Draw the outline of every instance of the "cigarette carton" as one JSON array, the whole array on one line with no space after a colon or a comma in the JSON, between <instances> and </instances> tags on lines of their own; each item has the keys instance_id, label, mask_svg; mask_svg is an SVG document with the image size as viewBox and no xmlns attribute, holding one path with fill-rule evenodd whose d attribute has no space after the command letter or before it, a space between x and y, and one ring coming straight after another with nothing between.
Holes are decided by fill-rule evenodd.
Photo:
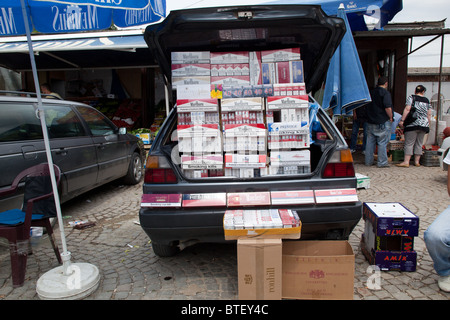
<instances>
[{"instance_id":1,"label":"cigarette carton","mask_svg":"<svg viewBox=\"0 0 450 320\"><path fill-rule=\"evenodd\" d=\"M352 188L348 188L346 189L339 189L317 190L314 191L316 202L318 204L334 203L357 202L358 200L356 189Z\"/></svg>"},{"instance_id":2,"label":"cigarette carton","mask_svg":"<svg viewBox=\"0 0 450 320\"><path fill-rule=\"evenodd\" d=\"M196 64L210 63L210 52L208 51L196 51L194 52L172 52L171 55L171 60L172 64L185 64L189 63Z\"/></svg>"},{"instance_id":3,"label":"cigarette carton","mask_svg":"<svg viewBox=\"0 0 450 320\"><path fill-rule=\"evenodd\" d=\"M306 95L299 95L297 96L277 96L267 97L267 109L269 110L288 109L303 108L307 108L309 107L308 96Z\"/></svg>"},{"instance_id":4,"label":"cigarette carton","mask_svg":"<svg viewBox=\"0 0 450 320\"><path fill-rule=\"evenodd\" d=\"M210 85L211 83L211 77L209 76L192 76L188 77L176 77L172 78L172 88L176 88L181 85L181 86L198 85Z\"/></svg>"},{"instance_id":5,"label":"cigarette carton","mask_svg":"<svg viewBox=\"0 0 450 320\"><path fill-rule=\"evenodd\" d=\"M210 60L211 64L230 64L249 63L249 52L245 51L239 51L241 52L235 51L237 52L211 52L210 55Z\"/></svg>"},{"instance_id":6,"label":"cigarette carton","mask_svg":"<svg viewBox=\"0 0 450 320\"><path fill-rule=\"evenodd\" d=\"M180 77L201 76L210 76L211 74L211 69L210 64L172 64L171 69L172 73L172 77Z\"/></svg>"},{"instance_id":7,"label":"cigarette carton","mask_svg":"<svg viewBox=\"0 0 450 320\"><path fill-rule=\"evenodd\" d=\"M306 190L304 191L271 191L271 201L272 205L280 205L301 204L314 204L314 192L311 190Z\"/></svg>"},{"instance_id":8,"label":"cigarette carton","mask_svg":"<svg viewBox=\"0 0 450 320\"><path fill-rule=\"evenodd\" d=\"M181 207L181 201L182 195L180 194L143 194L141 200L141 207Z\"/></svg>"},{"instance_id":9,"label":"cigarette carton","mask_svg":"<svg viewBox=\"0 0 450 320\"><path fill-rule=\"evenodd\" d=\"M194 111L213 112L217 112L218 110L218 100L216 99L178 99L177 102L177 112L189 112Z\"/></svg>"},{"instance_id":10,"label":"cigarette carton","mask_svg":"<svg viewBox=\"0 0 450 320\"><path fill-rule=\"evenodd\" d=\"M263 84L262 79L262 73L261 56L261 52L252 51L250 52L249 53L249 64L250 84L253 85L261 85Z\"/></svg>"},{"instance_id":11,"label":"cigarette carton","mask_svg":"<svg viewBox=\"0 0 450 320\"><path fill-rule=\"evenodd\" d=\"M261 51L261 58L262 62L275 62L284 61L299 60L301 59L300 52L300 48L287 48L289 49L285 49L267 50Z\"/></svg>"},{"instance_id":12,"label":"cigarette carton","mask_svg":"<svg viewBox=\"0 0 450 320\"><path fill-rule=\"evenodd\" d=\"M239 111L248 110L257 111L261 111L263 110L264 102L263 98L260 98L256 97L254 98L232 98L222 99L221 104L221 110L222 112L227 111Z\"/></svg>"},{"instance_id":13,"label":"cigarette carton","mask_svg":"<svg viewBox=\"0 0 450 320\"><path fill-rule=\"evenodd\" d=\"M207 207L226 206L226 193L202 193L200 194L183 194L182 203L182 207Z\"/></svg>"},{"instance_id":14,"label":"cigarette carton","mask_svg":"<svg viewBox=\"0 0 450 320\"><path fill-rule=\"evenodd\" d=\"M225 87L236 87L241 86L250 85L250 76L248 75L242 75L240 76L234 75L230 76L223 76L211 77L210 82L211 80L211 84L216 85L222 85Z\"/></svg>"}]
</instances>

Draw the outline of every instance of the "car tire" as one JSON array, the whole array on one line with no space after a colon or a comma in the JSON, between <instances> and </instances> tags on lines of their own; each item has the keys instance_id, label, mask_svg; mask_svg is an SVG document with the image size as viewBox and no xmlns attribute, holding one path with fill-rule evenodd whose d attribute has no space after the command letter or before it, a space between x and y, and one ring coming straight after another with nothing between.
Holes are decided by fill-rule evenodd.
<instances>
[{"instance_id":1,"label":"car tire","mask_svg":"<svg viewBox=\"0 0 450 320\"><path fill-rule=\"evenodd\" d=\"M152 242L152 247L155 254L160 257L170 257L176 255L180 250L178 246L173 244L169 244L169 245Z\"/></svg>"},{"instance_id":2,"label":"car tire","mask_svg":"<svg viewBox=\"0 0 450 320\"><path fill-rule=\"evenodd\" d=\"M124 183L130 185L134 185L138 183L142 180L143 174L143 165L141 157L139 153L135 152L132 155L127 174L126 175L123 179Z\"/></svg>"}]
</instances>

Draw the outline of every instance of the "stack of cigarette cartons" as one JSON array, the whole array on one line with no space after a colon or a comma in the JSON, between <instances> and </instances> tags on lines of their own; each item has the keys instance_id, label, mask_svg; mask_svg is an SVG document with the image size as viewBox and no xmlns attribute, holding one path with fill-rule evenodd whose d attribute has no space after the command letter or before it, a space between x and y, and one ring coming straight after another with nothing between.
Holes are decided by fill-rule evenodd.
<instances>
[{"instance_id":1,"label":"stack of cigarette cartons","mask_svg":"<svg viewBox=\"0 0 450 320\"><path fill-rule=\"evenodd\" d=\"M400 203L364 203L363 213L363 217L365 221L365 230L361 240L361 248L368 261L372 264L377 266L384 271L394 270L401 271L416 271L416 264L417 254L414 250L414 237L418 236L419 221L418 217Z\"/></svg>"},{"instance_id":2,"label":"stack of cigarette cartons","mask_svg":"<svg viewBox=\"0 0 450 320\"><path fill-rule=\"evenodd\" d=\"M226 240L238 239L238 283L239 299L244 300L252 299L265 300L276 300L282 298L282 238L288 238L295 239L300 237L301 222L296 212L285 209L269 209L253 210L238 209L234 210L227 210L224 216L223 226ZM228 195L228 203L231 197L236 199L235 205L242 206L253 201L264 204L264 199L268 198L270 203L270 195L256 193L245 199L241 199L239 194Z\"/></svg>"},{"instance_id":3,"label":"stack of cigarette cartons","mask_svg":"<svg viewBox=\"0 0 450 320\"><path fill-rule=\"evenodd\" d=\"M181 167L186 176L192 178L199 178L223 175L241 178L249 178L267 175L301 174L310 172L309 152L300 152L310 146L309 118L309 103L303 76L303 67L299 48L282 49L261 51L215 52L172 52L172 83L177 96L178 127L177 127Z\"/></svg>"},{"instance_id":4,"label":"stack of cigarette cartons","mask_svg":"<svg viewBox=\"0 0 450 320\"><path fill-rule=\"evenodd\" d=\"M175 88L180 85L196 85L205 84L209 85L211 81L210 52L208 51L198 51L196 52L172 52L171 56L172 68L172 87Z\"/></svg>"}]
</instances>

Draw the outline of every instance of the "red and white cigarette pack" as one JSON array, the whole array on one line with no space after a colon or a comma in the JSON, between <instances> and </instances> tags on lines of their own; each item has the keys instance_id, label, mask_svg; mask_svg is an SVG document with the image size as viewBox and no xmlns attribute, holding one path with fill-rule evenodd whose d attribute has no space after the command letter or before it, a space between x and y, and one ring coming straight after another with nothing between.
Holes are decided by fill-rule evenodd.
<instances>
[{"instance_id":1,"label":"red and white cigarette pack","mask_svg":"<svg viewBox=\"0 0 450 320\"><path fill-rule=\"evenodd\" d=\"M173 77L172 80L172 86L173 88L177 88L179 86L200 85L210 85L211 83L211 77L209 76L190 76L186 77Z\"/></svg>"},{"instance_id":2,"label":"red and white cigarette pack","mask_svg":"<svg viewBox=\"0 0 450 320\"><path fill-rule=\"evenodd\" d=\"M177 102L177 112L181 113L182 112L200 111L209 112L217 112L218 110L218 100L216 99L178 99Z\"/></svg>"},{"instance_id":3,"label":"red and white cigarette pack","mask_svg":"<svg viewBox=\"0 0 450 320\"><path fill-rule=\"evenodd\" d=\"M311 190L305 190L303 191L271 191L271 199L272 205L279 205L300 204L314 204L314 192Z\"/></svg>"},{"instance_id":4,"label":"red and white cigarette pack","mask_svg":"<svg viewBox=\"0 0 450 320\"><path fill-rule=\"evenodd\" d=\"M178 138L189 137L200 136L204 136L217 137L221 136L221 132L218 124L195 124L193 125L177 125L177 132Z\"/></svg>"},{"instance_id":5,"label":"red and white cigarette pack","mask_svg":"<svg viewBox=\"0 0 450 320\"><path fill-rule=\"evenodd\" d=\"M237 63L235 64L212 64L211 67L210 71L210 75L214 77L219 76L246 76L250 75L249 67L249 63Z\"/></svg>"},{"instance_id":6,"label":"red and white cigarette pack","mask_svg":"<svg viewBox=\"0 0 450 320\"><path fill-rule=\"evenodd\" d=\"M261 52L257 51L253 51L249 52L249 64L250 84L253 85L262 85L262 75L261 56Z\"/></svg>"},{"instance_id":7,"label":"red and white cigarette pack","mask_svg":"<svg viewBox=\"0 0 450 320\"><path fill-rule=\"evenodd\" d=\"M141 200L141 207L181 207L182 194L143 194Z\"/></svg>"},{"instance_id":8,"label":"red and white cigarette pack","mask_svg":"<svg viewBox=\"0 0 450 320\"><path fill-rule=\"evenodd\" d=\"M172 64L201 64L210 63L210 52L208 51L194 51L192 52L172 52L171 55L171 60Z\"/></svg>"},{"instance_id":9,"label":"red and white cigarette pack","mask_svg":"<svg viewBox=\"0 0 450 320\"><path fill-rule=\"evenodd\" d=\"M270 163L273 164L285 165L289 165L310 166L310 150L294 150L292 151L271 151L270 156Z\"/></svg>"},{"instance_id":10,"label":"red and white cigarette pack","mask_svg":"<svg viewBox=\"0 0 450 320\"><path fill-rule=\"evenodd\" d=\"M303 83L291 83L287 84L274 84L273 87L274 92L274 96L301 96L306 95L306 91L305 84Z\"/></svg>"},{"instance_id":11,"label":"red and white cigarette pack","mask_svg":"<svg viewBox=\"0 0 450 320\"><path fill-rule=\"evenodd\" d=\"M227 203L228 207L252 206L263 206L271 204L270 192L246 192L242 193L227 193Z\"/></svg>"},{"instance_id":12,"label":"red and white cigarette pack","mask_svg":"<svg viewBox=\"0 0 450 320\"><path fill-rule=\"evenodd\" d=\"M223 157L220 153L219 155L213 154L189 155L184 155L184 153L181 157L181 165L182 169L223 169Z\"/></svg>"},{"instance_id":13,"label":"red and white cigarette pack","mask_svg":"<svg viewBox=\"0 0 450 320\"><path fill-rule=\"evenodd\" d=\"M283 61L300 60L301 58L300 52L300 48L286 48L288 49L283 49L269 50L261 51L261 58L262 62L278 62Z\"/></svg>"},{"instance_id":14,"label":"red and white cigarette pack","mask_svg":"<svg viewBox=\"0 0 450 320\"><path fill-rule=\"evenodd\" d=\"M182 207L209 207L226 206L226 193L201 193L199 194L183 194L182 203Z\"/></svg>"},{"instance_id":15,"label":"red and white cigarette pack","mask_svg":"<svg viewBox=\"0 0 450 320\"><path fill-rule=\"evenodd\" d=\"M352 188L345 189L338 189L316 190L314 191L315 195L316 203L319 204L334 203L357 202L358 200L356 189Z\"/></svg>"},{"instance_id":16,"label":"red and white cigarette pack","mask_svg":"<svg viewBox=\"0 0 450 320\"><path fill-rule=\"evenodd\" d=\"M230 64L249 63L249 52L247 51L237 51L235 52L211 52L210 55L210 63L213 64Z\"/></svg>"},{"instance_id":17,"label":"red and white cigarette pack","mask_svg":"<svg viewBox=\"0 0 450 320\"><path fill-rule=\"evenodd\" d=\"M232 154L226 153L224 157L225 161L225 168L262 168L266 167L267 161L267 156L265 155L251 154L253 155Z\"/></svg>"},{"instance_id":18,"label":"red and white cigarette pack","mask_svg":"<svg viewBox=\"0 0 450 320\"><path fill-rule=\"evenodd\" d=\"M309 107L308 96L306 95L298 95L296 96L273 96L267 97L267 109L270 110L288 109L303 108L307 108Z\"/></svg>"},{"instance_id":19,"label":"red and white cigarette pack","mask_svg":"<svg viewBox=\"0 0 450 320\"><path fill-rule=\"evenodd\" d=\"M248 75L246 76L223 76L211 77L210 81L212 85L222 85L225 87L233 87L249 85L250 83L250 76Z\"/></svg>"},{"instance_id":20,"label":"red and white cigarette pack","mask_svg":"<svg viewBox=\"0 0 450 320\"><path fill-rule=\"evenodd\" d=\"M172 77L180 77L201 76L210 76L211 74L211 66L212 65L204 63L206 64L172 64L171 67Z\"/></svg>"},{"instance_id":21,"label":"red and white cigarette pack","mask_svg":"<svg viewBox=\"0 0 450 320\"><path fill-rule=\"evenodd\" d=\"M262 111L264 108L264 98L258 97L251 98L226 98L221 100L221 112L228 111L241 111L245 110L254 111Z\"/></svg>"}]
</instances>

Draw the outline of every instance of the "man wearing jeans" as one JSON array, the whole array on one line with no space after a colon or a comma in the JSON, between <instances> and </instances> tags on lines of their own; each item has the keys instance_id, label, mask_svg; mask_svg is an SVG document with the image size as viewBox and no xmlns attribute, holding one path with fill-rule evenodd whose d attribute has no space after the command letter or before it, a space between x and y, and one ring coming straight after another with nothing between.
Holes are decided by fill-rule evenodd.
<instances>
[{"instance_id":1,"label":"man wearing jeans","mask_svg":"<svg viewBox=\"0 0 450 320\"><path fill-rule=\"evenodd\" d=\"M438 280L438 285L440 289L446 292L450 292L450 206L448 206L434 221L427 229L424 233L424 238L427 249L434 263L434 268L436 272L440 277ZM450 167L447 173L447 192L450 197ZM450 166L450 151L444 159L444 163Z\"/></svg>"},{"instance_id":2,"label":"man wearing jeans","mask_svg":"<svg viewBox=\"0 0 450 320\"><path fill-rule=\"evenodd\" d=\"M391 133L391 127L393 119L392 103L391 94L387 91L388 83L388 79L382 76L378 80L378 85L371 93L372 103L366 106L367 116L367 136L365 158L365 165L370 166L374 163L374 154L376 146L378 146L378 157L377 166L381 168L384 167L389 167L387 155L387 145L390 139Z\"/></svg>"}]
</instances>

